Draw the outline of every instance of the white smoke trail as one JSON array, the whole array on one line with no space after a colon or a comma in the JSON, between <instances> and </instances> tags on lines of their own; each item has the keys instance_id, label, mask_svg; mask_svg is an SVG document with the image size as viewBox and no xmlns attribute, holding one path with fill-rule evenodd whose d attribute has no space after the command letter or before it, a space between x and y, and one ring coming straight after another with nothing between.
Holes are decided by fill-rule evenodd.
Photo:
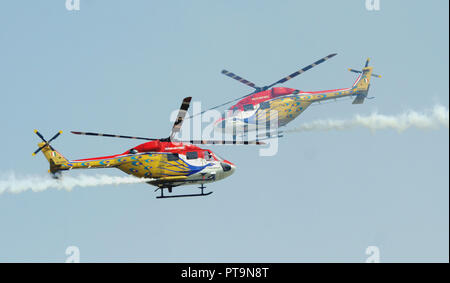
<instances>
[{"instance_id":1,"label":"white smoke trail","mask_svg":"<svg viewBox=\"0 0 450 283\"><path fill-rule=\"evenodd\" d=\"M18 176L13 172L11 172L6 174L0 175L0 195L6 192L11 193L19 193L27 191L40 192L51 188L61 190L71 191L75 187L87 187L108 185L130 184L149 182L152 179L138 178L131 176L116 177L101 174L90 176L81 174L73 176L67 175L63 176L62 179L57 180L52 178L48 175L30 175Z\"/></svg>"},{"instance_id":2,"label":"white smoke trail","mask_svg":"<svg viewBox=\"0 0 450 283\"><path fill-rule=\"evenodd\" d=\"M427 129L429 130L438 129L442 126L449 128L449 111L447 107L437 105L430 111L422 112L410 111L397 115L384 115L376 113L366 116L356 115L352 120L319 120L303 124L300 126L293 129L286 130L285 132L322 131L337 130L345 130L360 127L367 128L374 132L374 131L384 129L393 129L402 132L410 128Z\"/></svg>"}]
</instances>

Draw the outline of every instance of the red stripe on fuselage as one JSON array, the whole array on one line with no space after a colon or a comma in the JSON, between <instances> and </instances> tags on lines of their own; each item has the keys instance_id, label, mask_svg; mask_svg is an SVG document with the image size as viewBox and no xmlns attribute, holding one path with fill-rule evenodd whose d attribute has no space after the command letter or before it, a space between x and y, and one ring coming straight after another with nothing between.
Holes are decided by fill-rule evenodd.
<instances>
[{"instance_id":1,"label":"red stripe on fuselage","mask_svg":"<svg viewBox=\"0 0 450 283\"><path fill-rule=\"evenodd\" d=\"M160 153L176 153L185 155L188 151L189 152L195 151L199 153L199 157L204 157L203 151L208 151L212 153L210 150L200 148L194 145L186 143L168 142L161 142L157 141L157 148L155 141L150 141L139 145L131 149L137 149L137 153L155 152ZM70 162L78 162L95 161L107 159L111 159L120 157L130 155L130 149L125 152L121 154L106 156L90 158L74 160Z\"/></svg>"},{"instance_id":2,"label":"red stripe on fuselage","mask_svg":"<svg viewBox=\"0 0 450 283\"><path fill-rule=\"evenodd\" d=\"M89 158L84 159L72 160L72 162L78 162L93 161L107 159L111 159L123 156L129 154L128 151L126 153L114 155L108 156L99 157Z\"/></svg>"},{"instance_id":3,"label":"red stripe on fuselage","mask_svg":"<svg viewBox=\"0 0 450 283\"><path fill-rule=\"evenodd\" d=\"M321 91L312 91L306 92L302 91L301 90L299 94L301 95L308 94L320 94L324 93L335 92L348 90L351 88L344 88L342 89L325 90Z\"/></svg>"}]
</instances>

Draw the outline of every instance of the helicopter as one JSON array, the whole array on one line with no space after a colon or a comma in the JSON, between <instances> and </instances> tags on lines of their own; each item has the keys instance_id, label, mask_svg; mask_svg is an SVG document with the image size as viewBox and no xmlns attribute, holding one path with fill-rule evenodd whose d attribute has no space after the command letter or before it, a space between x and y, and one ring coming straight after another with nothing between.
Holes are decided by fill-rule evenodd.
<instances>
[{"instance_id":1,"label":"helicopter","mask_svg":"<svg viewBox=\"0 0 450 283\"><path fill-rule=\"evenodd\" d=\"M214 127L216 131L221 131L224 135L227 133L232 133L235 140L237 132L245 135L250 131L259 131L258 125L266 126L264 136L270 137L274 134L281 138L282 131L278 128L285 126L292 121L307 109L311 104L328 100L346 97L355 97L352 104L363 104L367 97L369 90L371 77L375 77L380 78L381 76L373 73L373 67L368 66L370 59L367 59L362 70L349 69L349 71L359 74L352 87L319 91L303 91L296 89L284 87L274 87L288 81L337 55L337 53L333 53L320 59L309 65L269 85L262 87L257 86L254 83L226 70L221 71L223 74L244 84L254 89L251 93L216 106L195 115L202 114L210 110L224 106L237 101L237 103L232 106L215 122ZM275 119L275 115L277 125L276 132L269 128L270 121Z\"/></svg>"},{"instance_id":2,"label":"helicopter","mask_svg":"<svg viewBox=\"0 0 450 283\"><path fill-rule=\"evenodd\" d=\"M49 171L55 179L61 178L61 172L76 169L107 168L116 168L127 174L140 178L146 178L149 184L157 187L156 191L160 190L160 195L156 198L192 197L209 195L213 192L204 192L205 184L219 181L232 175L236 169L236 165L209 150L198 147L194 144L229 144L260 145L265 143L258 141L196 140L184 141L175 140L175 136L180 130L191 101L191 97L186 97L183 101L169 137L156 139L152 138L108 134L89 132L72 131L73 134L82 135L145 140L148 141L119 154L108 156L80 159L69 161L49 144L63 132L60 131L47 141L39 131L35 130L35 134L43 141L38 144L38 149L34 152L33 156L42 151L50 166ZM174 187L191 184L200 184L200 194L164 195L164 188L171 194Z\"/></svg>"}]
</instances>

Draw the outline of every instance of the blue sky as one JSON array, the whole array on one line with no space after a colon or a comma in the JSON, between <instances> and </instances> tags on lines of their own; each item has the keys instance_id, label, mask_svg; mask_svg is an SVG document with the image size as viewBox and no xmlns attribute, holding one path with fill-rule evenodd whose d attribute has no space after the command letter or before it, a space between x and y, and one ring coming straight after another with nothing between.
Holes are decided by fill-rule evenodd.
<instances>
[{"instance_id":1,"label":"blue sky","mask_svg":"<svg viewBox=\"0 0 450 283\"><path fill-rule=\"evenodd\" d=\"M38 141L32 130L36 128L48 137L60 130L65 132L52 145L70 159L118 153L138 144L132 141L73 136L70 129L156 137L166 137L170 130L169 114L178 107L183 97L192 96L206 107L246 94L251 89L220 74L223 67L261 85L271 83L328 54L336 52L338 56L290 81L285 86L305 90L319 90L351 86L356 76L346 68L361 68L366 58L371 57L375 72L383 75L383 79L374 79L369 93L377 98L362 105L353 105L348 101L309 108L291 126L318 119L334 118L344 119L372 113L397 114L409 109L426 110L438 104L448 107L449 73L448 1L381 1L381 11L366 11L364 1L113 1L81 0L81 11L66 11L64 1L1 1L0 8L0 73L2 152L0 171L21 174L45 174L49 165L43 156L31 157ZM210 148L235 163L239 169L229 178L207 187L215 193L206 198L156 200L152 187L141 184L75 189L71 192L53 190L0 195L0 261L41 261L64 262L67 245L80 247L81 261L171 261L364 262L366 246L380 247L381 261L448 261L449 241L449 134L448 129L429 131L411 129L401 134L388 130L372 133L365 128L338 132L314 132L288 135L281 140L278 154L272 157L259 157L257 148L231 147ZM122 176L123 172L110 170L108 174Z\"/></svg>"}]
</instances>

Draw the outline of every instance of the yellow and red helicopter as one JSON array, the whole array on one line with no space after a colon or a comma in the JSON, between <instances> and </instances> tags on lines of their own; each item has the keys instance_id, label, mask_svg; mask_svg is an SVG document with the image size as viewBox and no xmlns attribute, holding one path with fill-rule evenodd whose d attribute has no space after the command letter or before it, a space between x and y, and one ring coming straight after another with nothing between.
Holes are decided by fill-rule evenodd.
<instances>
[{"instance_id":1,"label":"yellow and red helicopter","mask_svg":"<svg viewBox=\"0 0 450 283\"><path fill-rule=\"evenodd\" d=\"M180 131L183 122L190 105L191 97L186 97L183 101L169 137L160 139L86 132L72 131L73 134L144 140L148 141L117 155L81 159L69 161L49 144L63 132L59 132L47 141L36 129L35 133L43 140L38 145L38 149L32 154L35 155L41 151L50 164L49 172L56 178L61 178L61 171L76 169L105 168L116 168L128 174L141 178L149 179L148 184L156 186L161 193L157 198L189 197L194 196L206 196L213 192L204 193L205 184L221 180L233 174L236 168L234 164L222 158L208 149L203 149L193 144L242 144L249 145L254 144L258 145L264 143L257 141L198 140L182 141L175 140L175 134ZM164 188L171 193L173 187L189 184L200 184L200 194L164 195Z\"/></svg>"},{"instance_id":2,"label":"yellow and red helicopter","mask_svg":"<svg viewBox=\"0 0 450 283\"><path fill-rule=\"evenodd\" d=\"M267 86L259 87L253 83L225 69L221 73L255 89L252 93L224 103L199 113L202 114L210 110L219 108L233 102L238 101L225 112L220 119L215 122L215 129L224 133L233 133L234 136L237 133L245 133L256 129L258 124L269 125L276 114L277 124L277 134L281 134L278 128L286 125L297 117L313 103L334 99L353 96L355 97L353 104L362 104L367 97L370 85L370 81L371 77L382 77L379 75L372 73L373 68L369 66L369 60L368 58L362 71L351 69L349 71L359 74L356 80L351 87L347 88L336 89L320 91L305 91L284 87L273 87L279 84L282 84L295 77L332 58L338 54L334 53L324 57L309 65Z\"/></svg>"}]
</instances>

